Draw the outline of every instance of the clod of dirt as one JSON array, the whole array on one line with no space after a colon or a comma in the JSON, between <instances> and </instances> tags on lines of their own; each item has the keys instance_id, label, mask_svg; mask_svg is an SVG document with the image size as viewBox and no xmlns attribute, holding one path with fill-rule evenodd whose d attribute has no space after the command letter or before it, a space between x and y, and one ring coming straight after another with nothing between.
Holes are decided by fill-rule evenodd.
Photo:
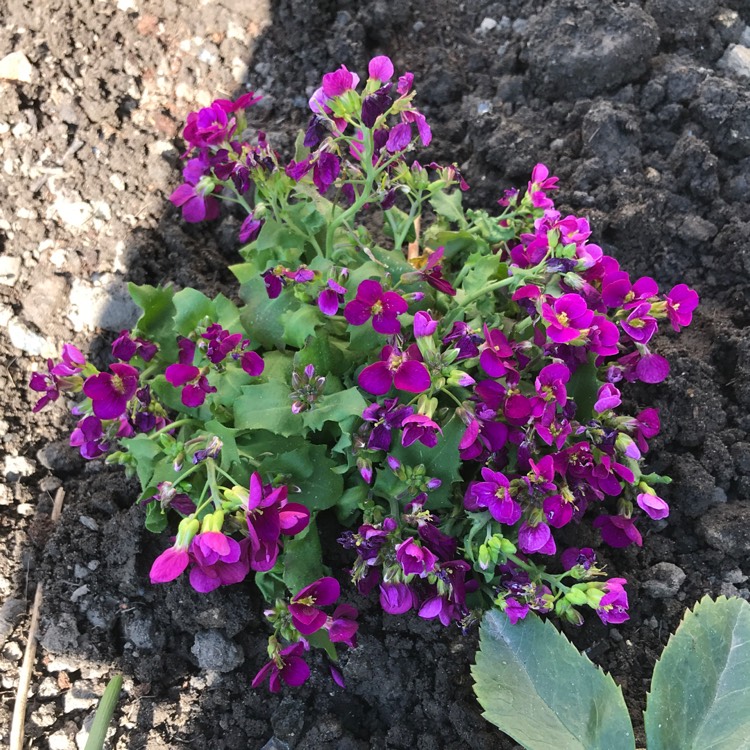
<instances>
[{"instance_id":1,"label":"clod of dirt","mask_svg":"<svg viewBox=\"0 0 750 750\"><path fill-rule=\"evenodd\" d=\"M666 599L675 597L686 578L686 573L678 566L668 562L662 562L653 566L647 573L651 578L643 583L642 587L642 591L649 596L656 599Z\"/></svg>"},{"instance_id":2,"label":"clod of dirt","mask_svg":"<svg viewBox=\"0 0 750 750\"><path fill-rule=\"evenodd\" d=\"M241 647L229 639L218 630L211 630L197 632L191 651L201 669L222 672L230 672L244 663L244 655Z\"/></svg>"}]
</instances>

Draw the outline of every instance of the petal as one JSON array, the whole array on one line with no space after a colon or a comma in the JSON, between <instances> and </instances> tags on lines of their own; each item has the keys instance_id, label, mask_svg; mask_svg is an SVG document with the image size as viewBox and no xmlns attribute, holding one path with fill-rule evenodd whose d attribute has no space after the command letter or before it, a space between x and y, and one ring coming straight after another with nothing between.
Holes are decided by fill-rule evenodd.
<instances>
[{"instance_id":1,"label":"petal","mask_svg":"<svg viewBox=\"0 0 750 750\"><path fill-rule=\"evenodd\" d=\"M395 317L385 314L378 314L373 317L372 325L375 331L384 335L390 335L398 333L401 329L401 324Z\"/></svg>"},{"instance_id":2,"label":"petal","mask_svg":"<svg viewBox=\"0 0 750 750\"><path fill-rule=\"evenodd\" d=\"M344 309L344 316L348 323L355 326L363 325L371 318L371 309L372 305L363 302L358 298L347 303Z\"/></svg>"},{"instance_id":3,"label":"petal","mask_svg":"<svg viewBox=\"0 0 750 750\"><path fill-rule=\"evenodd\" d=\"M381 284L374 280L365 280L359 284L356 295L356 299L363 303L368 305L371 308L374 304L380 300L383 295L383 290Z\"/></svg>"},{"instance_id":4,"label":"petal","mask_svg":"<svg viewBox=\"0 0 750 750\"><path fill-rule=\"evenodd\" d=\"M165 371L165 378L173 386L178 387L194 380L200 375L200 369L192 365L175 363L168 366Z\"/></svg>"},{"instance_id":5,"label":"petal","mask_svg":"<svg viewBox=\"0 0 750 750\"><path fill-rule=\"evenodd\" d=\"M385 362L376 362L364 368L358 376L358 385L364 390L374 395L383 395L389 391L393 383L393 376Z\"/></svg>"},{"instance_id":6,"label":"petal","mask_svg":"<svg viewBox=\"0 0 750 750\"><path fill-rule=\"evenodd\" d=\"M300 656L290 656L285 659L285 664L280 673L283 680L290 686L294 687L302 685L309 677L310 673L310 669L307 663Z\"/></svg>"},{"instance_id":7,"label":"petal","mask_svg":"<svg viewBox=\"0 0 750 750\"><path fill-rule=\"evenodd\" d=\"M169 582L179 577L186 568L189 562L189 557L186 549L171 547L166 550L155 559L150 570L150 579L152 584Z\"/></svg>"},{"instance_id":8,"label":"petal","mask_svg":"<svg viewBox=\"0 0 750 750\"><path fill-rule=\"evenodd\" d=\"M397 370L394 377L394 384L398 389L413 393L420 393L430 389L431 381L429 372L423 363L413 360L407 360L400 365Z\"/></svg>"}]
</instances>

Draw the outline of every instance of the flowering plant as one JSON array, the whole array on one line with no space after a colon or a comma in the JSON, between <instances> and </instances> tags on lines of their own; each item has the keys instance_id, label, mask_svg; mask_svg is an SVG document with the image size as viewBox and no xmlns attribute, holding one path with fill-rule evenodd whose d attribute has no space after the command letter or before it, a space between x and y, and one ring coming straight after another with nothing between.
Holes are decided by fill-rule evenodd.
<instances>
[{"instance_id":1,"label":"flowering plant","mask_svg":"<svg viewBox=\"0 0 750 750\"><path fill-rule=\"evenodd\" d=\"M191 586L204 593L252 576L269 605L269 659L252 684L297 685L308 679L307 650L320 647L335 662L337 644L356 645L357 609L340 601L340 584L326 569L316 522L317 514L333 510L344 528L339 541L352 555L351 579L362 595L377 590L383 610L394 615L409 612L467 629L487 608L498 607L513 623L535 610L580 625L587 607L608 624L628 619L624 578L606 578L592 548L574 546L580 524L591 523L611 547L642 543L639 522L666 517L670 509L654 487L669 479L641 471L649 440L660 430L656 409L623 414L621 388L629 382L657 383L668 376L668 362L650 348L660 321L678 330L689 323L699 297L682 283L664 295L650 277L634 280L593 242L587 219L558 213L551 196L559 180L537 163L525 191L509 190L499 199L500 215L461 206L467 185L456 165L420 164L410 153L431 141L430 126L415 105L412 73L396 78L389 58L375 57L364 85L345 67L328 74L310 100L311 119L288 162L272 149L263 132L251 133L246 112L259 99L251 92L234 101L220 100L187 118L184 182L170 197L189 223L217 217L221 201L237 205L247 213L239 231L242 261L231 268L239 283L239 299L208 298L198 290L131 286L131 294L143 312L134 332L123 332L112 345L114 363L100 373L73 345L65 345L61 362L32 377L31 388L42 394L37 409L65 394L82 394L71 440L89 460L102 455L138 474L147 528L158 533L177 527L172 543L152 562L151 582L168 583L187 571Z\"/></svg>"}]
</instances>

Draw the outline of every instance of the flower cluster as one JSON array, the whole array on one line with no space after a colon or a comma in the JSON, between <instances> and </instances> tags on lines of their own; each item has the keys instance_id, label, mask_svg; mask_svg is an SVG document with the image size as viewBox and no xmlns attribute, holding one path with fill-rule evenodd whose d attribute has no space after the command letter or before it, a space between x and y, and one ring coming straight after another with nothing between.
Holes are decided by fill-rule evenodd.
<instances>
[{"instance_id":1,"label":"flower cluster","mask_svg":"<svg viewBox=\"0 0 750 750\"><path fill-rule=\"evenodd\" d=\"M386 615L414 614L467 630L487 608L498 607L514 622L536 611L580 625L587 608L609 625L628 619L624 577L608 577L593 547L573 547L580 525L590 524L610 548L640 545L649 521L668 518L669 506L660 488L669 479L644 470L649 443L659 433L659 415L652 407L629 413L623 407L628 383L659 383L668 376L669 364L654 348L661 322L677 331L690 324L699 296L682 283L664 292L651 277L633 278L593 241L587 219L558 212L553 197L559 181L544 164L534 165L526 190L505 190L496 213L462 208L461 192L469 187L456 165L420 164L410 154L433 137L426 118L415 106L412 73L396 74L390 59L374 57L365 82L344 66L326 75L309 101L310 118L293 159L284 162L261 131L252 135L245 111L259 100L252 92L233 102L221 100L187 117L184 182L170 197L190 223L218 216L222 200L248 212L239 232L241 262L233 266L242 305L220 294L213 301L194 289L133 288L144 313L134 331L121 333L112 346L112 365L100 372L71 344L30 381L39 409L65 396L80 396L72 411L80 418L69 440L89 459L104 456L138 475L147 528L158 533L173 528L173 543L152 562L151 582L168 584L186 572L189 584L202 593L252 577L268 603L269 659L252 684L301 685L311 673L305 655L315 647L337 661L336 643L356 647L357 609L341 599L340 577L326 576L317 516L333 510L346 527L338 540L351 557L350 577L361 595L376 594ZM333 679L343 686L343 672L331 665Z\"/></svg>"}]
</instances>

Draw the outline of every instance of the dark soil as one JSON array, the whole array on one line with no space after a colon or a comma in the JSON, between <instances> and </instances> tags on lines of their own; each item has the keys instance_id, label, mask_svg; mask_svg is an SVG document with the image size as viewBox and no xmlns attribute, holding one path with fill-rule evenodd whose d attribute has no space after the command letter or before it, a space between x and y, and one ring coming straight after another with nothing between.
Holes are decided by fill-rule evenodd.
<instances>
[{"instance_id":1,"label":"dark soil","mask_svg":"<svg viewBox=\"0 0 750 750\"><path fill-rule=\"evenodd\" d=\"M649 526L642 548L609 555L609 572L628 578L633 619L615 629L591 620L570 637L621 684L638 728L653 664L685 609L705 594L749 596L750 497L750 90L726 52L750 41L748 0L625 0L385 1L282 0L269 9L266 2L148 0L11 0L0 4L0 57L21 50L34 69L31 83L0 81L0 254L4 265L21 258L17 276L0 278L2 437L0 609L0 739L8 735L29 603L37 580L45 582L41 640L26 728L35 748L76 748L75 738L111 672L125 673L125 690L113 722L116 748L420 748L514 748L483 720L472 694L469 667L477 640L414 617L391 618L352 593L348 598L363 610L359 647L341 662L348 690L337 689L320 662L307 686L274 697L249 685L264 660L265 637L259 598L249 583L198 596L182 583L153 589L146 574L159 542L142 530L143 510L133 506L137 486L101 462L84 464L64 441L72 425L62 404L33 416L26 384L32 367L43 367L44 338L55 352L68 339L99 358L133 313L122 301L122 280L197 286L209 293L232 283L225 266L236 258L236 217L199 228L186 226L165 199L177 183L181 124L188 111L250 87L266 95L254 116L281 152L307 118L306 101L323 73L343 63L361 72L373 54L389 54L399 68L414 71L423 108L437 135L424 160L458 161L472 187L467 200L490 208L506 186L524 184L534 163L545 162L561 179L561 207L589 218L597 241L632 273L653 275L664 289L682 281L698 289L703 303L690 330L657 342L673 367L668 382L631 393L634 402L660 407L664 428L651 453L652 468L672 475L670 519ZM63 518L50 528L51 497L61 484L66 490Z\"/></svg>"}]
</instances>

